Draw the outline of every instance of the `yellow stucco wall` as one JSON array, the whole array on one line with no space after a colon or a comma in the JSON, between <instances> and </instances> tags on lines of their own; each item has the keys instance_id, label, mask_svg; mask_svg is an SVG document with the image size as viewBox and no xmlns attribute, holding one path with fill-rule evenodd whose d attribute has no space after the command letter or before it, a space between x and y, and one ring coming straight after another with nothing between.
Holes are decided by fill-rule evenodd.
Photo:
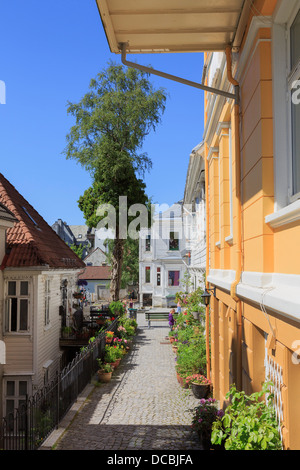
<instances>
[{"instance_id":1,"label":"yellow stucco wall","mask_svg":"<svg viewBox=\"0 0 300 470\"><path fill-rule=\"evenodd\" d=\"M300 254L298 243L300 236L300 224L295 222L273 230L265 221L265 217L274 212L274 180L273 109L272 68L272 36L270 28L261 27L254 38L247 62L240 78L241 103L240 108L241 195L242 247L242 271L256 273L270 273L299 274ZM300 408L298 396L300 381L300 364L293 361L293 343L298 337L300 345L300 323L269 310L265 311L245 298L241 298L242 324L242 339L239 345L237 303L225 289L217 288L217 294L211 303L211 375L214 386L214 395L223 405L231 383L238 383L249 394L260 389L265 377L265 355L282 370L282 383L280 395L283 416L281 422L285 449L300 449ZM209 236L210 270L236 270L238 265L237 240L237 207L233 201L236 188L236 153L234 144L235 132L232 104L226 103L219 117L219 122L230 124L232 144L232 204L233 240L228 242L224 239L230 235L229 140L225 127L214 136L212 146L218 148L218 152L211 154L209 159L207 180L209 187ZM264 15L271 15L276 5L276 0L260 0L255 2L255 7ZM276 339L271 349L266 349L266 340L272 336L270 323L276 334ZM209 154L210 146L206 147L206 159ZM237 360L241 351L241 366ZM249 25L255 12L249 18ZM248 39L245 35L244 44Z\"/></svg>"}]
</instances>

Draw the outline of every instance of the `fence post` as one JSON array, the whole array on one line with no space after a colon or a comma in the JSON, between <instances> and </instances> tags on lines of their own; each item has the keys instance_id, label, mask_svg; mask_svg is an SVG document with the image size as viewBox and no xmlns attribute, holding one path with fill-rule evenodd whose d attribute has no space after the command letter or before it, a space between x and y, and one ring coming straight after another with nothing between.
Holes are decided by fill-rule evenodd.
<instances>
[{"instance_id":1,"label":"fence post","mask_svg":"<svg viewBox=\"0 0 300 470\"><path fill-rule=\"evenodd\" d=\"M24 416L25 424L24 422L25 428L25 434L24 438L25 442L25 450L29 450L29 445L28 440L29 434L29 430L28 409L28 394L26 394L25 401L25 408L24 412L25 418ZM16 424L19 425L21 424L16 421ZM16 431L17 433L17 430Z\"/></svg>"}]
</instances>

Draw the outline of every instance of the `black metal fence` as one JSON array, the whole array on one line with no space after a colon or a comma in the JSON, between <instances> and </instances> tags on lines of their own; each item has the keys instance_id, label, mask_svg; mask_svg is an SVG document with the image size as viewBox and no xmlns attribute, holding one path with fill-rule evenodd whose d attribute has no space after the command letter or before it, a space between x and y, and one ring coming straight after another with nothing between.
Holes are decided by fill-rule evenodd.
<instances>
[{"instance_id":1,"label":"black metal fence","mask_svg":"<svg viewBox=\"0 0 300 470\"><path fill-rule=\"evenodd\" d=\"M39 448L43 442L56 427L75 401L78 395L80 394L96 372L98 368L97 358L103 358L106 343L105 338L105 331L103 331L82 351L60 372L56 376L52 383L37 392L31 397L27 397L14 412L7 415L3 420L0 431L0 449L5 450L35 450ZM118 324L117 318L109 326L109 331L116 331Z\"/></svg>"}]
</instances>

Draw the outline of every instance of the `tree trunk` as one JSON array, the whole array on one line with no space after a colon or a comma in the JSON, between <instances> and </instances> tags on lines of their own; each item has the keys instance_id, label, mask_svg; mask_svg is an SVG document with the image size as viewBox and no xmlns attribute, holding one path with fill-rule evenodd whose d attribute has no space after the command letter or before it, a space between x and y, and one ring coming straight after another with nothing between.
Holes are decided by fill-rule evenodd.
<instances>
[{"instance_id":1,"label":"tree trunk","mask_svg":"<svg viewBox=\"0 0 300 470\"><path fill-rule=\"evenodd\" d=\"M113 302L119 300L119 296L121 283L122 268L124 249L124 240L116 238L114 241L114 245L111 259L112 265L110 291Z\"/></svg>"}]
</instances>

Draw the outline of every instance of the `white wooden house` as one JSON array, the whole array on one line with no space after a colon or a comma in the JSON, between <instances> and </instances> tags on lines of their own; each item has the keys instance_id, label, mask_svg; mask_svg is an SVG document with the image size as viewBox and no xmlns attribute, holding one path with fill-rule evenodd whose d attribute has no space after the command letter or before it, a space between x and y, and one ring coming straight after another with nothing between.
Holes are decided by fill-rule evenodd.
<instances>
[{"instance_id":1,"label":"white wooden house","mask_svg":"<svg viewBox=\"0 0 300 470\"><path fill-rule=\"evenodd\" d=\"M3 229L1 232L1 245L0 249L1 259L0 296L2 308L1 313L1 332L6 352L5 364L0 367L2 410L4 415L16 408L26 394L31 395L38 389L52 380L59 367L62 353L59 343L61 329L73 312L72 305L72 295L76 288L77 274L85 265L45 221L4 176L0 173L0 201L18 221L6 230L5 245Z\"/></svg>"}]
</instances>

